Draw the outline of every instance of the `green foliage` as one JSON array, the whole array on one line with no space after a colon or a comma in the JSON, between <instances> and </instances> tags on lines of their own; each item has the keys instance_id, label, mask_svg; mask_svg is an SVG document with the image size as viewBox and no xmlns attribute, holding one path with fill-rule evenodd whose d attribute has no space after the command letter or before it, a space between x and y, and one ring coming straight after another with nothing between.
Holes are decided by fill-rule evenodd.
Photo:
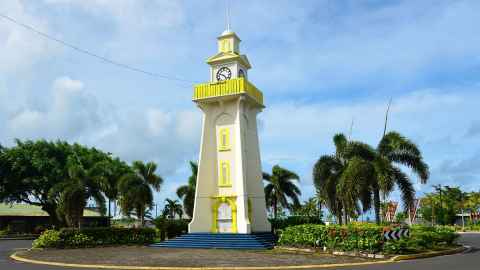
<instances>
[{"instance_id":1,"label":"green foliage","mask_svg":"<svg viewBox=\"0 0 480 270\"><path fill-rule=\"evenodd\" d=\"M424 219L435 224L442 225L453 225L457 219L456 215L463 212L466 213L477 212L480 206L480 193L476 192L464 193L459 187L441 186L435 186L435 191L431 193L427 193L426 195L422 200L422 204L419 211Z\"/></svg>"},{"instance_id":2,"label":"green foliage","mask_svg":"<svg viewBox=\"0 0 480 270\"><path fill-rule=\"evenodd\" d=\"M330 250L353 251L353 250L374 252L381 251L383 244L383 227L375 225L369 224L358 225L340 226L333 225L333 226L307 224L296 226L288 227L284 229L280 237L279 242L282 245L307 246L326 247Z\"/></svg>"},{"instance_id":3,"label":"green foliage","mask_svg":"<svg viewBox=\"0 0 480 270\"><path fill-rule=\"evenodd\" d=\"M59 231L53 230L48 230L41 234L39 238L33 242L33 247L38 248L77 248L101 246L124 245L141 245L153 243L156 233L154 229L144 228L94 228L78 229L66 228Z\"/></svg>"},{"instance_id":4,"label":"green foliage","mask_svg":"<svg viewBox=\"0 0 480 270\"><path fill-rule=\"evenodd\" d=\"M306 201L302 204L297 207L293 207L293 215L295 216L299 216L316 217L321 219L323 215L321 207L321 200L317 197L311 197Z\"/></svg>"},{"instance_id":5,"label":"green foliage","mask_svg":"<svg viewBox=\"0 0 480 270\"><path fill-rule=\"evenodd\" d=\"M405 212L398 212L395 217L395 222L400 223L404 222L408 217L408 214Z\"/></svg>"},{"instance_id":6,"label":"green foliage","mask_svg":"<svg viewBox=\"0 0 480 270\"><path fill-rule=\"evenodd\" d=\"M422 183L426 182L429 175L428 166L424 163L423 158L417 146L406 138L395 132L388 132L382 139L376 149L361 142L348 140L344 134L336 134L333 139L336 149L335 154L321 156L313 168L313 177L315 186L320 196L325 202L330 211L337 219L340 224L347 221L349 217L354 219L364 212L374 207L377 223L380 223L380 191L385 197L394 190L396 185L399 189L404 205L408 208L413 204L415 192L410 179L397 165L402 165L411 169L415 174L419 175Z\"/></svg>"},{"instance_id":7,"label":"green foliage","mask_svg":"<svg viewBox=\"0 0 480 270\"><path fill-rule=\"evenodd\" d=\"M164 240L167 238L173 238L181 235L188 232L188 223L191 221L182 219L176 220L168 219L165 217L159 217L155 219L154 218L153 222L155 225L157 230L157 234L160 238L162 242Z\"/></svg>"},{"instance_id":8,"label":"green foliage","mask_svg":"<svg viewBox=\"0 0 480 270\"><path fill-rule=\"evenodd\" d=\"M194 201L195 197L196 185L198 169L198 164L194 162L190 161L191 173L193 174L189 177L188 181L188 185L184 185L179 187L176 192L178 197L182 199L185 212L189 217L193 217Z\"/></svg>"},{"instance_id":9,"label":"green foliage","mask_svg":"<svg viewBox=\"0 0 480 270\"><path fill-rule=\"evenodd\" d=\"M63 225L65 220L71 226L76 226L80 217L83 213L83 209L88 199L94 199L99 207L104 207L104 201L102 193L106 191L101 184L103 179L106 175L106 168L119 168L107 165L114 163L114 159L108 154L93 148L89 148L76 144L71 144L61 141L51 142L43 140L35 141L23 141L17 140L16 145L10 148L0 148L0 202L11 203L21 202L40 207L47 212L55 225ZM127 165L120 162L124 168Z\"/></svg>"},{"instance_id":10,"label":"green foliage","mask_svg":"<svg viewBox=\"0 0 480 270\"><path fill-rule=\"evenodd\" d=\"M159 192L164 179L155 173L157 166L154 162L144 163L136 160L133 164L133 172L127 174L120 179L118 185L118 189L120 196L119 202L123 212L128 215L134 213L141 222L142 226L144 224L146 211L148 209L152 209L153 205L153 195L152 188Z\"/></svg>"},{"instance_id":11,"label":"green foliage","mask_svg":"<svg viewBox=\"0 0 480 270\"><path fill-rule=\"evenodd\" d=\"M263 180L267 183L264 189L266 199L267 207L271 208L275 219L278 217L278 211L281 207L290 209L293 204L293 207L297 207L300 205L299 196L301 195L301 191L294 181L299 181L299 176L293 172L279 166L280 165L275 165L272 169L272 174L263 173ZM289 199L291 202L290 204Z\"/></svg>"},{"instance_id":12,"label":"green foliage","mask_svg":"<svg viewBox=\"0 0 480 270\"><path fill-rule=\"evenodd\" d=\"M411 237L402 239L398 241L385 241L383 237L384 231L393 228L369 224L351 224L347 226L330 226L307 224L305 225L293 226L285 228L282 233L278 242L282 245L297 246L326 247L330 250L381 252L393 254L402 254L418 252L440 248L448 247L454 245L458 235L452 229L443 227L431 227L413 226L411 229Z\"/></svg>"},{"instance_id":13,"label":"green foliage","mask_svg":"<svg viewBox=\"0 0 480 270\"><path fill-rule=\"evenodd\" d=\"M321 218L317 216L289 216L287 217L274 219L274 218L268 219L271 224L274 231L281 230L291 226L307 224L324 224Z\"/></svg>"},{"instance_id":14,"label":"green foliage","mask_svg":"<svg viewBox=\"0 0 480 270\"><path fill-rule=\"evenodd\" d=\"M386 253L397 254L401 254L416 253L424 251L444 248L454 245L459 236L454 229L442 226L433 227L419 226L411 226L411 237L397 241L389 241L385 244L384 249Z\"/></svg>"},{"instance_id":15,"label":"green foliage","mask_svg":"<svg viewBox=\"0 0 480 270\"><path fill-rule=\"evenodd\" d=\"M6 228L5 230L0 230L0 238L3 237L7 236L9 232Z\"/></svg>"},{"instance_id":16,"label":"green foliage","mask_svg":"<svg viewBox=\"0 0 480 270\"><path fill-rule=\"evenodd\" d=\"M56 230L46 230L33 242L32 247L35 248L53 248L58 247L60 242L61 242L60 232Z\"/></svg>"},{"instance_id":17,"label":"green foliage","mask_svg":"<svg viewBox=\"0 0 480 270\"><path fill-rule=\"evenodd\" d=\"M168 199L165 200L166 204L165 207L163 211L162 215L168 217L168 218L173 220L177 214L180 217L178 218L182 218L183 214L183 210L182 206L179 202L178 200L174 200L166 198Z\"/></svg>"}]
</instances>

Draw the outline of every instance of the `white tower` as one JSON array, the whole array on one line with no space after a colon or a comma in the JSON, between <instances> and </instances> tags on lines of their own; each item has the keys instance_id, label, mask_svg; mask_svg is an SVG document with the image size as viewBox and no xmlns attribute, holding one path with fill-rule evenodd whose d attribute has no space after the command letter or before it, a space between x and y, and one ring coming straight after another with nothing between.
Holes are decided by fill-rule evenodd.
<instances>
[{"instance_id":1,"label":"white tower","mask_svg":"<svg viewBox=\"0 0 480 270\"><path fill-rule=\"evenodd\" d=\"M195 85L193 100L203 112L203 123L198 174L193 218L189 226L189 232L236 233L270 232L270 225L267 219L265 198L262 177L257 126L257 115L264 108L263 101L263 94L252 84L248 80L248 71L251 66L246 56L240 54L239 46L240 40L236 34L228 29L218 39L218 53L207 60L210 67L210 83Z\"/></svg>"}]
</instances>

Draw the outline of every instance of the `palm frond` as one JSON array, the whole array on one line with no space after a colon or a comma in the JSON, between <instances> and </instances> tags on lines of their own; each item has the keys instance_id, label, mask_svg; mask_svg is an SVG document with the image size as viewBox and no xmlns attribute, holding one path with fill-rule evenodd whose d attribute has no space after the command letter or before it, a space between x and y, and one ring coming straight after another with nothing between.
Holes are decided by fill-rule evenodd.
<instances>
[{"instance_id":1,"label":"palm frond","mask_svg":"<svg viewBox=\"0 0 480 270\"><path fill-rule=\"evenodd\" d=\"M397 185L401 194L403 205L404 203L405 209L410 209L414 202L415 196L415 190L408 176L397 168L394 168L394 173Z\"/></svg>"}]
</instances>

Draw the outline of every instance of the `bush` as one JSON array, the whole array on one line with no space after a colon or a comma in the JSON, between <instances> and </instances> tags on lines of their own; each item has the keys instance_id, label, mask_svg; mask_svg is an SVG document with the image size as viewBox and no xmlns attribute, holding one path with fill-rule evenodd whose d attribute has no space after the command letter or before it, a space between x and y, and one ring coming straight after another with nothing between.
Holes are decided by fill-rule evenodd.
<instances>
[{"instance_id":1,"label":"bush","mask_svg":"<svg viewBox=\"0 0 480 270\"><path fill-rule=\"evenodd\" d=\"M284 228L297 225L310 224L324 224L320 217L312 216L289 216L284 218L270 219L269 220L272 226L272 230L276 231L286 229Z\"/></svg>"},{"instance_id":2,"label":"bush","mask_svg":"<svg viewBox=\"0 0 480 270\"><path fill-rule=\"evenodd\" d=\"M32 247L35 248L51 248L58 247L61 242L60 232L55 230L46 230L33 242Z\"/></svg>"},{"instance_id":3,"label":"bush","mask_svg":"<svg viewBox=\"0 0 480 270\"><path fill-rule=\"evenodd\" d=\"M41 234L39 238L34 241L33 247L48 248L54 247L57 248L76 248L101 246L124 245L140 245L153 243L156 234L154 229L144 228L108 228L94 228L76 229L66 228L59 230L61 231L48 230Z\"/></svg>"},{"instance_id":4,"label":"bush","mask_svg":"<svg viewBox=\"0 0 480 270\"><path fill-rule=\"evenodd\" d=\"M402 239L398 241L390 241L385 244L384 249L385 253L398 254L416 253L425 251L445 248L454 245L459 236L453 228L446 227L442 226L434 227L420 226L416 225L411 227L411 237L406 239Z\"/></svg>"},{"instance_id":5,"label":"bush","mask_svg":"<svg viewBox=\"0 0 480 270\"><path fill-rule=\"evenodd\" d=\"M344 226L338 226L334 225L330 226L309 224L304 225L299 225L285 228L281 234L279 241L280 244L285 245L303 246L326 247L330 250L334 250L351 251L355 250L375 252L380 250L383 245L383 227L369 224Z\"/></svg>"},{"instance_id":6,"label":"bush","mask_svg":"<svg viewBox=\"0 0 480 270\"><path fill-rule=\"evenodd\" d=\"M167 238L173 238L181 235L188 232L188 223L191 221L182 219L180 220L171 220L164 217L159 217L152 221L155 225L157 230L157 233L162 241L166 239Z\"/></svg>"},{"instance_id":7,"label":"bush","mask_svg":"<svg viewBox=\"0 0 480 270\"><path fill-rule=\"evenodd\" d=\"M383 252L393 254L401 254L412 253L452 246L455 242L458 236L452 229L443 227L435 227L411 226L411 237L402 239L397 241L385 241L383 235L386 230L395 229L391 227L378 226L373 224L351 224L347 226L327 226L321 225L307 224L305 225L293 226L285 228L282 232L279 241L280 245L319 247L326 247L330 250L349 251Z\"/></svg>"}]
</instances>

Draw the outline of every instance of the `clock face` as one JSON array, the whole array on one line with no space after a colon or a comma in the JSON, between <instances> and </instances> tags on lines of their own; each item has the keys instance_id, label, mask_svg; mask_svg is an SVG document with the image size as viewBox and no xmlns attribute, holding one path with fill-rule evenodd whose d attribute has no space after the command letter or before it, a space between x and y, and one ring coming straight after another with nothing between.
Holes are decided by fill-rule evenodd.
<instances>
[{"instance_id":1,"label":"clock face","mask_svg":"<svg viewBox=\"0 0 480 270\"><path fill-rule=\"evenodd\" d=\"M216 75L216 79L219 81L223 81L231 79L232 73L230 69L226 67L223 67L219 69Z\"/></svg>"}]
</instances>

